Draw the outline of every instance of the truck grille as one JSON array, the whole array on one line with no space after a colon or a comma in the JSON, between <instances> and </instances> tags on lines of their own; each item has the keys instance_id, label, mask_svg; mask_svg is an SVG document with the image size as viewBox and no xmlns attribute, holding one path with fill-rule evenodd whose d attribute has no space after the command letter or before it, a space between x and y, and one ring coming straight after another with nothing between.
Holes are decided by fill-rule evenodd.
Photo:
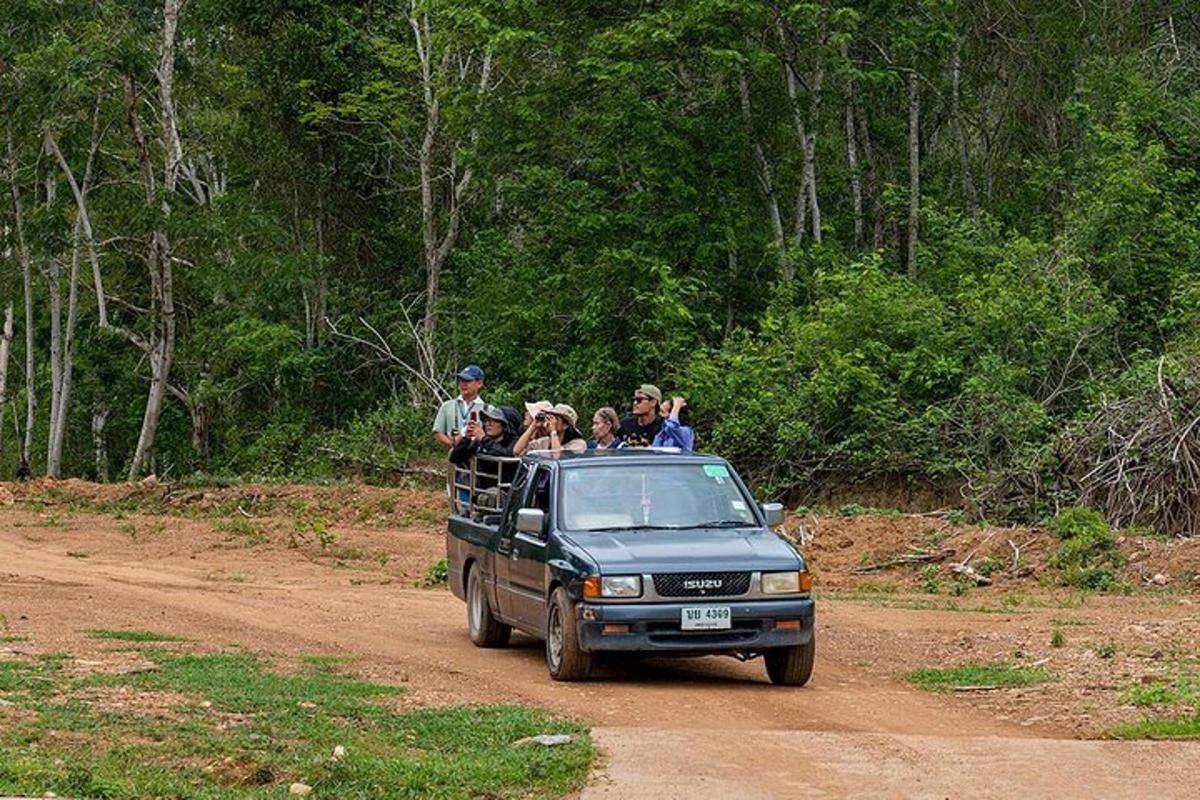
<instances>
[{"instance_id":1,"label":"truck grille","mask_svg":"<svg viewBox=\"0 0 1200 800\"><path fill-rule=\"evenodd\" d=\"M657 594L661 597L710 597L742 595L748 591L750 583L750 572L712 572L710 573L681 573L653 574L653 580Z\"/></svg>"}]
</instances>

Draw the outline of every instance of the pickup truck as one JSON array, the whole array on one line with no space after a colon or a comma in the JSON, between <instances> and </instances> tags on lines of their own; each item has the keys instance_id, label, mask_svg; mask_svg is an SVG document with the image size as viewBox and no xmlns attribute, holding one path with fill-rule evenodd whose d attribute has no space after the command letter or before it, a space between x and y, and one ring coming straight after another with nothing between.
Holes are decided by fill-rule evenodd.
<instances>
[{"instance_id":1,"label":"pickup truck","mask_svg":"<svg viewBox=\"0 0 1200 800\"><path fill-rule=\"evenodd\" d=\"M725 654L748 660L762 655L771 683L799 687L808 681L814 664L814 609L809 572L796 548L770 530L784 521L780 504L758 505L729 462L714 456L640 449L617 449L570 453L533 453L516 460L477 457L470 470L452 473L452 506L447 535L448 582L454 594L466 602L469 639L479 647L504 647L515 628L545 641L546 666L553 680L587 680L598 656L610 654L694 655ZM482 491L476 474L492 476Z\"/></svg>"}]
</instances>

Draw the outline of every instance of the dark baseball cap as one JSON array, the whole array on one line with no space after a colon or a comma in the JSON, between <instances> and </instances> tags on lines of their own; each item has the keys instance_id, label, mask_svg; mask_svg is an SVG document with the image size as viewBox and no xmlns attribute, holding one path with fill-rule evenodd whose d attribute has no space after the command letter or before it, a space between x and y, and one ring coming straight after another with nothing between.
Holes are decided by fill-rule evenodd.
<instances>
[{"instance_id":1,"label":"dark baseball cap","mask_svg":"<svg viewBox=\"0 0 1200 800\"><path fill-rule=\"evenodd\" d=\"M457 373L456 377L460 380L484 380L485 374L483 370L478 366L473 364L467 366Z\"/></svg>"}]
</instances>

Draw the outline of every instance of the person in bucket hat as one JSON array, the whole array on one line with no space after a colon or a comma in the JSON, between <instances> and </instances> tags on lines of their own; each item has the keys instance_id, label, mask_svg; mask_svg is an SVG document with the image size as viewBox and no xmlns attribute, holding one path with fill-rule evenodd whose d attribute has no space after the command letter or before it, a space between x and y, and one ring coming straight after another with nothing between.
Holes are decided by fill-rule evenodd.
<instances>
[{"instance_id":1,"label":"person in bucket hat","mask_svg":"<svg viewBox=\"0 0 1200 800\"><path fill-rule=\"evenodd\" d=\"M582 452L586 450L586 441L577 428L578 414L570 405L559 403L546 410L539 410L532 423L520 437L513 449L515 455L520 455L530 451L569 452Z\"/></svg>"}]
</instances>

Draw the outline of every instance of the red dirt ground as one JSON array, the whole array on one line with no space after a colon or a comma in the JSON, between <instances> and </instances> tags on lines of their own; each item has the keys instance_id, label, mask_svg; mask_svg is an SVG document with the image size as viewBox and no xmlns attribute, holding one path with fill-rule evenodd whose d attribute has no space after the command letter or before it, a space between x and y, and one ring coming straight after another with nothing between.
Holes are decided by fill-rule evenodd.
<instances>
[{"instance_id":1,"label":"red dirt ground","mask_svg":"<svg viewBox=\"0 0 1200 800\"><path fill-rule=\"evenodd\" d=\"M0 486L0 574L0 613L4 613L0 658L26 658L48 652L71 652L78 672L127 669L140 658L126 643L91 639L83 632L95 628L143 628L188 638L169 647L204 650L236 644L268 653L284 662L311 653L354 656L360 675L409 687L401 707L481 702L524 702L590 722L605 756L587 797L794 796L1012 796L1192 796L1188 764L1198 755L1197 744L1069 741L1103 735L1112 725L1162 712L1129 705L1127 689L1200 671L1200 611L1195 576L1200 570L1200 543L1126 537L1120 544L1132 561L1122 574L1133 595L1086 595L1052 586L1045 559L1055 543L1037 530L966 527L919 515L807 518L788 521L793 535L804 525L804 549L817 579L819 648L815 679L802 691L770 687L760 664L710 658L610 666L594 683L557 685L546 677L539 644L520 636L504 650L477 650L466 641L463 606L442 588L421 588L424 573L444 552L444 496L437 492L357 486L270 486L179 490L157 485L105 485L43 481ZM1042 666L1055 679L1035 687L938 694L920 692L901 678L910 669L997 660ZM859 576L854 569L910 548L954 550L931 577L908 565ZM973 564L991 555L1000 565L993 585L952 594L948 564L970 556ZM108 694L95 702L165 704L163 698L127 699ZM1012 540L1030 571L1011 575ZM1054 629L1062 631L1062 646L1050 646Z\"/></svg>"}]
</instances>

